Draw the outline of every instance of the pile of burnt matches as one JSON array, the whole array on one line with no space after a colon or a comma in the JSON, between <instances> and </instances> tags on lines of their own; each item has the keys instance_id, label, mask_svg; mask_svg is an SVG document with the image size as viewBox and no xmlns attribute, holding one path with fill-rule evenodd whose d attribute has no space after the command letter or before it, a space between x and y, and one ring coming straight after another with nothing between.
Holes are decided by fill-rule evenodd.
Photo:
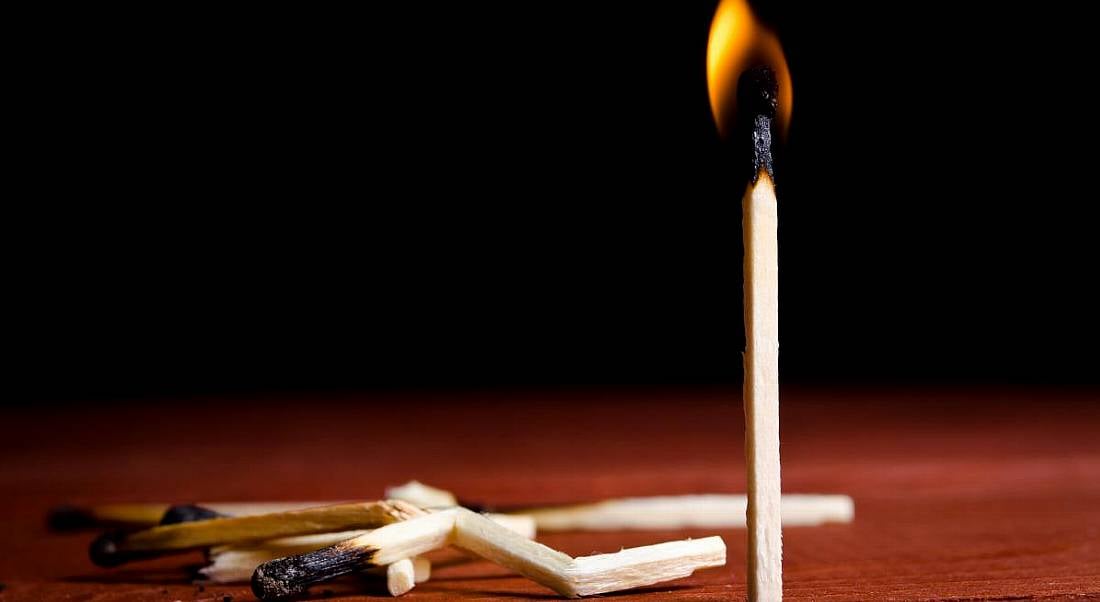
<instances>
[{"instance_id":1,"label":"pile of burnt matches","mask_svg":"<svg viewBox=\"0 0 1100 602\"><path fill-rule=\"evenodd\" d=\"M431 561L424 555L451 545L517 572L569 598L634 588L689 576L694 570L725 565L725 543L717 536L667 542L604 554L574 558L534 541L537 531L617 530L744 527L745 495L715 494L621 499L567 506L529 508L500 513L479 513L461 505L452 493L413 482L387 490L384 500L353 502L275 502L172 504L118 504L56 508L51 514L50 525L59 531L98 527L112 529L91 542L91 561L103 568L195 550L204 550L207 562L196 575L200 583L250 582L258 599L273 600L300 595L311 586L354 572L382 581L390 595L402 595L430 577ZM807 525L852 520L852 499L844 496L784 495L784 523Z\"/></svg>"}]
</instances>

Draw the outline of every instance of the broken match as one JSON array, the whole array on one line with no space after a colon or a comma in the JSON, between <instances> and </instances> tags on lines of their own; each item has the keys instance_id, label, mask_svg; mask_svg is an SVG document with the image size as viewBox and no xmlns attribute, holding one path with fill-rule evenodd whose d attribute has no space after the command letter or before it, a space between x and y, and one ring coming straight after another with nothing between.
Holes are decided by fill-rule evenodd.
<instances>
[{"instance_id":1,"label":"broken match","mask_svg":"<svg viewBox=\"0 0 1100 602\"><path fill-rule=\"evenodd\" d=\"M452 508L377 529L360 537L309 553L270 561L259 566L253 575L252 590L260 600L275 600L300 595L312 585L352 572L388 564L450 545L455 545L525 576L567 597L583 596L634 588L688 576L698 569L725 565L725 546L720 537L678 541L623 550L617 553L575 558L523 537L483 516L462 508Z\"/></svg>"}]
</instances>

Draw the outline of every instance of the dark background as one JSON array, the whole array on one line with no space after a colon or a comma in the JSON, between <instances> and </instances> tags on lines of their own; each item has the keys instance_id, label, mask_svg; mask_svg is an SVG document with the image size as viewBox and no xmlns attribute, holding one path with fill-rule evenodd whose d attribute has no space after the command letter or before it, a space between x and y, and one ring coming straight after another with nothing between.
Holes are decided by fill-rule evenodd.
<instances>
[{"instance_id":1,"label":"dark background","mask_svg":"<svg viewBox=\"0 0 1100 602\"><path fill-rule=\"evenodd\" d=\"M742 343L740 173L728 164L706 103L705 48L715 1L652 3L513 3L506 8L411 4L351 12L272 9L51 12L21 19L9 124L19 130L9 192L7 296L12 299L14 400L73 399L298 389L739 382ZM1095 209L1095 61L1086 11L1046 3L1022 10L963 8L944 2L868 7L855 3L770 2L756 5L784 42L794 83L794 118L777 167L781 218L782 381L789 383L1097 383Z\"/></svg>"}]
</instances>

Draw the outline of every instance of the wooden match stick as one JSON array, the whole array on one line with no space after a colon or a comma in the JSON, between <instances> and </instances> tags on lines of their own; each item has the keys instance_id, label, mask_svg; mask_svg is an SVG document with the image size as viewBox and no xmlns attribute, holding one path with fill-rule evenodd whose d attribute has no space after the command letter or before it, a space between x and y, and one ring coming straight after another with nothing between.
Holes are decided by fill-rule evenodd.
<instances>
[{"instance_id":1,"label":"wooden match stick","mask_svg":"<svg viewBox=\"0 0 1100 602\"><path fill-rule=\"evenodd\" d=\"M313 551L364 535L368 531L358 530L284 538L259 543L249 547L220 546L209 550L210 564L198 571L205 581L218 584L248 582L259 565L270 560ZM385 576L387 589L392 596L399 596L408 592L417 584L422 583L430 577L431 563L421 556L397 561L385 567L377 567L371 572Z\"/></svg>"},{"instance_id":2,"label":"wooden match stick","mask_svg":"<svg viewBox=\"0 0 1100 602\"><path fill-rule=\"evenodd\" d=\"M199 507L224 516L244 516L279 512L344 503L340 501L307 501L303 502L211 502L192 504L146 503L128 503L85 506L61 505L50 510L47 520L49 527L57 532L97 528L123 528L127 529L146 528L162 524L172 524L176 522L188 522L180 515L188 509Z\"/></svg>"},{"instance_id":3,"label":"wooden match stick","mask_svg":"<svg viewBox=\"0 0 1100 602\"><path fill-rule=\"evenodd\" d=\"M455 495L451 492L426 485L415 480L397 486L386 487L385 494L386 499L397 499L407 501L423 508L442 508L460 505Z\"/></svg>"},{"instance_id":4,"label":"wooden match stick","mask_svg":"<svg viewBox=\"0 0 1100 602\"><path fill-rule=\"evenodd\" d=\"M207 555L210 564L198 570L199 574L211 582L222 583L248 582L256 569L262 563L279 558L306 553L336 544L365 534L369 531L357 530L283 538L242 545L219 546L211 548ZM535 535L534 522L530 517L498 514L486 514L488 519L527 539L533 539Z\"/></svg>"},{"instance_id":5,"label":"wooden match stick","mask_svg":"<svg viewBox=\"0 0 1100 602\"><path fill-rule=\"evenodd\" d=\"M252 576L251 583L254 594L262 600L280 599L304 593L311 585L372 567L384 566L403 559L423 554L449 545L453 537L457 508L437 512L377 529L356 538L308 553L271 560L258 566Z\"/></svg>"},{"instance_id":6,"label":"wooden match stick","mask_svg":"<svg viewBox=\"0 0 1100 602\"><path fill-rule=\"evenodd\" d=\"M388 591L393 596L400 596L412 590L415 585L428 580L430 576L431 566L429 561L421 557L414 557L397 561L387 566L385 570Z\"/></svg>"},{"instance_id":7,"label":"wooden match stick","mask_svg":"<svg viewBox=\"0 0 1100 602\"><path fill-rule=\"evenodd\" d=\"M425 511L411 504L395 500L346 504L259 515L218 518L160 526L132 533L108 533L95 540L89 549L92 562L101 566L115 566L130 561L162 555L167 552L317 533L373 528L423 515Z\"/></svg>"},{"instance_id":8,"label":"wooden match stick","mask_svg":"<svg viewBox=\"0 0 1100 602\"><path fill-rule=\"evenodd\" d=\"M590 504L526 509L524 513L534 519L539 531L665 530L700 528L742 528L746 526L747 496L735 494L699 494L695 495L645 497L613 499ZM850 523L854 515L854 504L850 497L843 495L786 494L781 497L783 526L813 526L829 523Z\"/></svg>"},{"instance_id":9,"label":"wooden match stick","mask_svg":"<svg viewBox=\"0 0 1100 602\"><path fill-rule=\"evenodd\" d=\"M253 593L262 600L274 600L302 594L311 585L368 567L384 565L452 544L513 570L565 596L574 597L628 589L688 576L697 569L724 565L726 548L720 537L671 542L576 559L539 543L529 540L486 518L463 508L453 508L380 528L360 537L314 552L266 562L257 568L252 580Z\"/></svg>"},{"instance_id":10,"label":"wooden match stick","mask_svg":"<svg viewBox=\"0 0 1100 602\"><path fill-rule=\"evenodd\" d=\"M305 553L333 545L366 534L367 530L352 530L282 538L239 545L227 545L212 547L207 553L209 564L197 571L205 580L215 583L232 583L249 581L257 566L272 559Z\"/></svg>"},{"instance_id":11,"label":"wooden match stick","mask_svg":"<svg viewBox=\"0 0 1100 602\"><path fill-rule=\"evenodd\" d=\"M211 564L198 570L205 581L219 584L248 582L259 565L270 560L317 550L366 534L368 531L358 530L285 538L259 543L252 547L241 547L221 546L211 549L208 555ZM415 585L430 579L431 562L421 556L397 561L385 567L378 567L371 572L385 577L388 592L395 597L411 591Z\"/></svg>"},{"instance_id":12,"label":"wooden match stick","mask_svg":"<svg viewBox=\"0 0 1100 602\"><path fill-rule=\"evenodd\" d=\"M524 507L511 514L486 515L520 533L530 530L533 539L535 530L552 531L665 530L696 528L745 528L747 500L744 494L689 494L685 495L620 498L590 503L537 507ZM783 526L815 526L827 523L850 523L854 516L854 501L847 495L786 494L781 496ZM433 501L456 499L450 492L412 481L404 485L387 489L387 498L398 499L423 507L432 505ZM508 525L504 522L510 516L516 519L516 524Z\"/></svg>"},{"instance_id":13,"label":"wooden match stick","mask_svg":"<svg viewBox=\"0 0 1100 602\"><path fill-rule=\"evenodd\" d=\"M741 75L738 86L738 108L751 124L753 177L743 199L744 279L744 314L746 345L744 356L744 408L746 419L748 566L748 598L753 601L777 602L782 599L782 566L778 356L778 211L773 183L772 126L776 114L778 91L774 73L768 67L755 67Z\"/></svg>"},{"instance_id":14,"label":"wooden match stick","mask_svg":"<svg viewBox=\"0 0 1100 602\"><path fill-rule=\"evenodd\" d=\"M461 508L456 518L455 545L523 575L567 597L586 596L635 588L689 576L698 569L725 565L725 545L720 537L676 541L621 550L616 553L573 558L537 542L522 540L477 514Z\"/></svg>"}]
</instances>

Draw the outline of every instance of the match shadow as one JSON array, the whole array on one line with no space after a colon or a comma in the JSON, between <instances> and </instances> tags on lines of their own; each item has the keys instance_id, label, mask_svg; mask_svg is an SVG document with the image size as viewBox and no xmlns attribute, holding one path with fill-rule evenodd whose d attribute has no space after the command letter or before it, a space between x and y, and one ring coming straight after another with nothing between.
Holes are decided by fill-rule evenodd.
<instances>
[{"instance_id":1,"label":"match shadow","mask_svg":"<svg viewBox=\"0 0 1100 602\"><path fill-rule=\"evenodd\" d=\"M463 589L460 594L473 594L491 597L514 598L536 600L547 600L551 599L558 600L564 599L560 596L551 592L545 593L537 593L510 591L482 590L477 589ZM446 593L446 590L433 590L433 593Z\"/></svg>"},{"instance_id":2,"label":"match shadow","mask_svg":"<svg viewBox=\"0 0 1100 602\"><path fill-rule=\"evenodd\" d=\"M599 598L606 598L645 594L655 594L658 599L660 594L671 595L677 593L698 589L699 586L683 585L677 585L675 586L651 586L631 589L599 594Z\"/></svg>"}]
</instances>

